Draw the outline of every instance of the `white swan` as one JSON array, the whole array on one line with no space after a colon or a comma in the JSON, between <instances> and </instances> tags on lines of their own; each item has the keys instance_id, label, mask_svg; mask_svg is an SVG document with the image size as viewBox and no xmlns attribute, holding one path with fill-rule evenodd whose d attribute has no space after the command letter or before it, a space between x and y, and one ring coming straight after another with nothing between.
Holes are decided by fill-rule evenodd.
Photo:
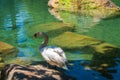
<instances>
[{"instance_id":1,"label":"white swan","mask_svg":"<svg viewBox=\"0 0 120 80\"><path fill-rule=\"evenodd\" d=\"M44 40L39 47L40 53L41 51L42 56L50 65L54 65L58 67L62 67L64 69L68 69L65 63L66 63L67 59L64 52L60 47L50 46L46 46L48 42L48 35L46 33L42 32L38 32L34 34L35 39L36 38L39 36L45 37L44 38Z\"/></svg>"}]
</instances>

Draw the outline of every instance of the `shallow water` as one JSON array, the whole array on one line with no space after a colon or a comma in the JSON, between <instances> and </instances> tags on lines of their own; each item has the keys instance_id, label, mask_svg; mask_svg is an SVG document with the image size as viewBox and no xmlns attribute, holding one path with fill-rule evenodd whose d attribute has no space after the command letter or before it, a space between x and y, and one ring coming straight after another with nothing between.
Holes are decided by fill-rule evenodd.
<instances>
[{"instance_id":1,"label":"shallow water","mask_svg":"<svg viewBox=\"0 0 120 80\"><path fill-rule=\"evenodd\" d=\"M40 40L34 40L34 38L27 35L28 30L27 29L35 26L35 25L48 23L51 22L61 22L61 21L57 19L52 15L50 14L48 10L47 3L48 0L1 0L0 3L0 33L1 33L0 37L0 41L2 41L6 42L15 46L19 49L18 57L26 57L30 59L35 61L39 61L43 60L40 55L37 47L40 45L35 43L38 41L42 41L42 39ZM66 75L67 74L71 76L76 77L77 80L120 80L119 73L120 75L120 63L119 65L120 60L118 56L118 58L114 57L110 58L110 60L105 60L105 62L109 62L113 63L111 67L107 68L105 72L104 73L99 71L94 70L91 68L86 66L91 63L90 61L93 56L94 55L88 54L82 54L81 52L75 51L64 51L68 54L67 55L68 60L72 60L68 65L69 71L66 71ZM87 16L87 17L80 16L80 18L76 18L76 16L72 16L77 20L76 25L79 27L76 27L75 33L84 34L98 39L115 45L119 47L120 47L120 37L119 33L120 29L120 25L119 20L120 22L120 18L119 16L115 18L106 19L98 21L91 24L91 17ZM98 63L102 61L98 59L97 61ZM71 20L72 22L71 18L68 18L70 22ZM82 65L85 64L87 65Z\"/></svg>"}]
</instances>

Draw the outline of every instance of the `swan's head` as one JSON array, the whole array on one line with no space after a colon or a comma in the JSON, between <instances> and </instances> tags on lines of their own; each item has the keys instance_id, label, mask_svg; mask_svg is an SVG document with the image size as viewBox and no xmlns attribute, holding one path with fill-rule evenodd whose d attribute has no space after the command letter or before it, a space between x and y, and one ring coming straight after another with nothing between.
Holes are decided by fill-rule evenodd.
<instances>
[{"instance_id":1,"label":"swan's head","mask_svg":"<svg viewBox=\"0 0 120 80\"><path fill-rule=\"evenodd\" d=\"M43 32L38 32L34 34L34 37L37 38L39 36L43 35Z\"/></svg>"},{"instance_id":2,"label":"swan's head","mask_svg":"<svg viewBox=\"0 0 120 80\"><path fill-rule=\"evenodd\" d=\"M38 36L42 36L48 38L48 35L44 32L38 32L34 34L34 37L37 38Z\"/></svg>"}]
</instances>

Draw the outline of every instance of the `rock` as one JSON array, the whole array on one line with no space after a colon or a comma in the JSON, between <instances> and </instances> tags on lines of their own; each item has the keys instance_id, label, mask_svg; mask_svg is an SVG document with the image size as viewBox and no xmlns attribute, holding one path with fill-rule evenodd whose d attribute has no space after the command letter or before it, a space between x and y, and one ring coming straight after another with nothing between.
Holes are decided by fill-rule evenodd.
<instances>
[{"instance_id":1,"label":"rock","mask_svg":"<svg viewBox=\"0 0 120 80\"><path fill-rule=\"evenodd\" d=\"M74 12L79 10L84 9L84 10L87 9L94 9L102 7L115 8L119 6L117 6L110 0L80 0L82 1L78 0L49 0L48 2L48 6L54 8L58 8L63 10L67 10L68 11L69 10Z\"/></svg>"},{"instance_id":2,"label":"rock","mask_svg":"<svg viewBox=\"0 0 120 80\"><path fill-rule=\"evenodd\" d=\"M37 25L33 27L28 29L29 33L28 31L28 35L31 36L32 35L33 37L33 34L40 31L45 32L50 36L55 36L62 33L66 31L73 31L74 29L74 25L72 24L67 24L60 22L52 22L54 23L49 23Z\"/></svg>"},{"instance_id":3,"label":"rock","mask_svg":"<svg viewBox=\"0 0 120 80\"><path fill-rule=\"evenodd\" d=\"M116 46L106 43L101 43L103 44L96 45L95 48L96 52L103 53L104 54L105 53L112 52L113 48L118 48Z\"/></svg>"},{"instance_id":4,"label":"rock","mask_svg":"<svg viewBox=\"0 0 120 80\"><path fill-rule=\"evenodd\" d=\"M118 50L119 52L119 49L115 46L111 44L107 43L103 41L98 40L94 38L83 35L78 34L70 32L66 32L52 39L50 43L52 45L56 45L61 47L65 49L73 50L76 49L74 50L78 49L76 50L84 51L88 53L96 53L94 52L104 54L110 53L108 54L116 52Z\"/></svg>"},{"instance_id":5,"label":"rock","mask_svg":"<svg viewBox=\"0 0 120 80\"><path fill-rule=\"evenodd\" d=\"M58 7L59 0L49 0L48 2L48 6L51 7L58 8L59 6Z\"/></svg>"},{"instance_id":6,"label":"rock","mask_svg":"<svg viewBox=\"0 0 120 80\"><path fill-rule=\"evenodd\" d=\"M73 78L66 75L62 72L60 72L60 71L45 67L45 66L40 64L38 65L25 66L14 64L10 64L6 65L3 69L1 73L1 79L4 80L76 80L74 79Z\"/></svg>"},{"instance_id":7,"label":"rock","mask_svg":"<svg viewBox=\"0 0 120 80\"><path fill-rule=\"evenodd\" d=\"M12 59L14 58L4 61L6 64L13 64L26 65L30 65L32 61L30 59L23 57L15 57L17 58Z\"/></svg>"},{"instance_id":8,"label":"rock","mask_svg":"<svg viewBox=\"0 0 120 80\"><path fill-rule=\"evenodd\" d=\"M111 0L57 0L57 4L56 5L56 0L49 0L48 5L48 6L52 7L51 6L56 9L57 7L60 11L61 10L72 12L76 12L81 14L94 16L98 16L102 18L104 18L110 16L116 15L120 15L120 8L114 4Z\"/></svg>"},{"instance_id":9,"label":"rock","mask_svg":"<svg viewBox=\"0 0 120 80\"><path fill-rule=\"evenodd\" d=\"M94 38L93 38L86 36L78 34L71 32L66 32L56 37L51 40L52 42L50 43L61 47L62 47L66 49L79 49L83 47L87 47L86 46L99 44L102 42L98 40L97 40Z\"/></svg>"},{"instance_id":10,"label":"rock","mask_svg":"<svg viewBox=\"0 0 120 80\"><path fill-rule=\"evenodd\" d=\"M9 58L15 57L17 54L18 50L13 46L4 42L0 42L0 56L3 60Z\"/></svg>"},{"instance_id":11,"label":"rock","mask_svg":"<svg viewBox=\"0 0 120 80\"><path fill-rule=\"evenodd\" d=\"M0 70L6 65L2 62L0 62Z\"/></svg>"},{"instance_id":12,"label":"rock","mask_svg":"<svg viewBox=\"0 0 120 80\"><path fill-rule=\"evenodd\" d=\"M0 56L0 62L4 61L3 60Z\"/></svg>"}]
</instances>

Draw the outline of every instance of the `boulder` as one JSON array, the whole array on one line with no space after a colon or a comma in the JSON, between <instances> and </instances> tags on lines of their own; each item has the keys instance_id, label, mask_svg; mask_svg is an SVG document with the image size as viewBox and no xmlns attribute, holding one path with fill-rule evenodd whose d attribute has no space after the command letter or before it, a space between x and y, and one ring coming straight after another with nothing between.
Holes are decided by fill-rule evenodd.
<instances>
[{"instance_id":1,"label":"boulder","mask_svg":"<svg viewBox=\"0 0 120 80\"><path fill-rule=\"evenodd\" d=\"M13 64L9 64L7 65L2 69L1 76L0 80L75 80L75 79L66 75L62 72L51 68L49 68L41 64L37 65L24 66L22 65Z\"/></svg>"},{"instance_id":2,"label":"boulder","mask_svg":"<svg viewBox=\"0 0 120 80\"><path fill-rule=\"evenodd\" d=\"M105 17L116 15L120 14L120 8L114 4L111 0L49 0L48 5L49 6L54 8L52 9L56 9L57 7L57 9L71 12L75 12L86 15L97 16L104 18Z\"/></svg>"},{"instance_id":3,"label":"boulder","mask_svg":"<svg viewBox=\"0 0 120 80\"><path fill-rule=\"evenodd\" d=\"M59 8L61 10L65 10L74 12L82 9L84 10L89 9L97 9L102 7L103 8L118 8L118 6L114 4L111 0L49 0L48 2L48 6L54 8Z\"/></svg>"}]
</instances>

